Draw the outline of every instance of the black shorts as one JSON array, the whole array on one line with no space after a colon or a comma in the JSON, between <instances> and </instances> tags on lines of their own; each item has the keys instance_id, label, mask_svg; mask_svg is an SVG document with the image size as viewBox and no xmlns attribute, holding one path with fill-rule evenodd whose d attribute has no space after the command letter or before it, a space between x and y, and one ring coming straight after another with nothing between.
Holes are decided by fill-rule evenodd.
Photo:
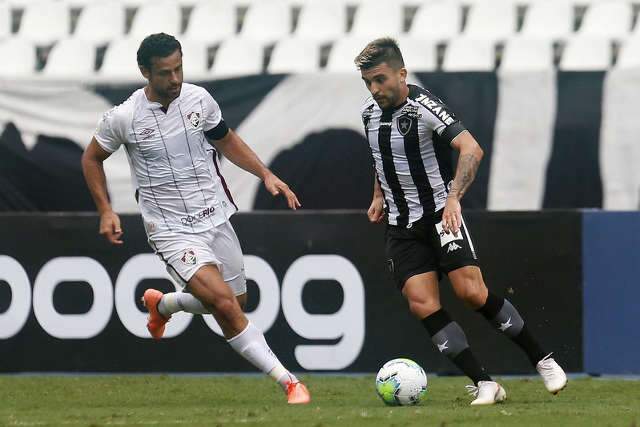
<instances>
[{"instance_id":1,"label":"black shorts","mask_svg":"<svg viewBox=\"0 0 640 427\"><path fill-rule=\"evenodd\" d=\"M434 223L431 216L419 220L406 227L387 225L386 234L386 255L388 268L391 273L399 289L403 287L406 280L415 275L432 271L437 272L439 277L443 274L465 266L479 266L478 259L472 242L464 221L456 237L451 233L447 234L442 231L441 224L442 210L434 215L438 223Z\"/></svg>"}]
</instances>

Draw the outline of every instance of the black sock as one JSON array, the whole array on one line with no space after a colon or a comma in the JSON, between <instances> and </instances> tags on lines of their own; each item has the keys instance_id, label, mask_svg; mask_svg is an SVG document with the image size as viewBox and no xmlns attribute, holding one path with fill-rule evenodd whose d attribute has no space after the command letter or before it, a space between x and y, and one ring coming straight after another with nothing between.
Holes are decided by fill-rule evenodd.
<instances>
[{"instance_id":1,"label":"black sock","mask_svg":"<svg viewBox=\"0 0 640 427\"><path fill-rule=\"evenodd\" d=\"M533 337L528 329L519 313L509 301L503 298L489 292L485 305L478 310L482 315L510 338L524 350L528 357L531 363L535 366L546 354L542 349L537 341Z\"/></svg>"},{"instance_id":2,"label":"black sock","mask_svg":"<svg viewBox=\"0 0 640 427\"><path fill-rule=\"evenodd\" d=\"M481 366L475 357L470 348L464 350L453 359L453 362L477 385L479 381L492 381L492 379L486 372L483 366Z\"/></svg>"},{"instance_id":3,"label":"black sock","mask_svg":"<svg viewBox=\"0 0 640 427\"><path fill-rule=\"evenodd\" d=\"M458 324L452 320L446 311L441 309L422 320L423 325L427 330L438 350L445 355L466 375L476 384L480 381L491 381L491 377L486 372L476 359L470 349L464 333Z\"/></svg>"}]
</instances>

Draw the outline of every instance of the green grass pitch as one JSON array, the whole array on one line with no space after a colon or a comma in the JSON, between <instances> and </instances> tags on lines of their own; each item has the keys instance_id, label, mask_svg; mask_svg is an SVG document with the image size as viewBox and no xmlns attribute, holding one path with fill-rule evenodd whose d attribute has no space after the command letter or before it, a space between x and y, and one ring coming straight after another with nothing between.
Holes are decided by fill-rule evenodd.
<instances>
[{"instance_id":1,"label":"green grass pitch","mask_svg":"<svg viewBox=\"0 0 640 427\"><path fill-rule=\"evenodd\" d=\"M110 425L311 426L483 426L637 426L640 422L640 382L583 378L570 380L568 388L555 397L547 393L539 379L506 379L502 381L508 393L507 403L488 407L469 407L470 399L465 392L466 379L430 377L427 399L416 407L386 407L375 394L374 376L302 376L312 394L312 403L304 406L288 406L281 390L266 377L208 376L201 377L156 375L149 376L0 376L0 425L16 426L59 425L105 426Z\"/></svg>"}]
</instances>

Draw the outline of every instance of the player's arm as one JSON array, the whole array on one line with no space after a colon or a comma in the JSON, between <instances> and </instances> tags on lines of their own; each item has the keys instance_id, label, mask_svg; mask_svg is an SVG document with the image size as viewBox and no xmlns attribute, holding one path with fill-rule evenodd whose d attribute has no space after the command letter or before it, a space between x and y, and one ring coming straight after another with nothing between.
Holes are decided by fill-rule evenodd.
<instances>
[{"instance_id":1,"label":"player's arm","mask_svg":"<svg viewBox=\"0 0 640 427\"><path fill-rule=\"evenodd\" d=\"M255 153L233 130L229 129L222 138L213 140L213 143L222 154L233 163L239 167L251 173L264 181L266 189L274 196L281 194L286 198L289 208L294 210L301 206L295 194L287 185L268 169Z\"/></svg>"},{"instance_id":2,"label":"player's arm","mask_svg":"<svg viewBox=\"0 0 640 427\"><path fill-rule=\"evenodd\" d=\"M480 162L483 156L483 151L475 139L469 131L465 130L455 137L451 143L452 147L459 152L459 156L455 176L450 189L444 209L442 222L443 228L446 232L452 231L456 236L462 223L460 201L475 178Z\"/></svg>"},{"instance_id":3,"label":"player's arm","mask_svg":"<svg viewBox=\"0 0 640 427\"><path fill-rule=\"evenodd\" d=\"M88 187L100 215L100 234L102 235L113 244L119 245L123 243L121 239L123 233L118 215L114 212L109 201L107 190L106 177L104 172L103 163L111 154L103 149L98 143L94 137L83 154L81 161L83 173Z\"/></svg>"},{"instance_id":4,"label":"player's arm","mask_svg":"<svg viewBox=\"0 0 640 427\"><path fill-rule=\"evenodd\" d=\"M375 223L379 223L383 221L384 215L384 202L382 190L378 179L375 170L374 173L374 180L373 195L372 202L368 210L367 214L370 222Z\"/></svg>"}]
</instances>

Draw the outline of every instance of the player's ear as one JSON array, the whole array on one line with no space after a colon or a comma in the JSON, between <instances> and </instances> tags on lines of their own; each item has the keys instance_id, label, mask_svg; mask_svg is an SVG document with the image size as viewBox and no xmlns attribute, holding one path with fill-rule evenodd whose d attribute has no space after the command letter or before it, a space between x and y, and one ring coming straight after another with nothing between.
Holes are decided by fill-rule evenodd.
<instances>
[{"instance_id":1,"label":"player's ear","mask_svg":"<svg viewBox=\"0 0 640 427\"><path fill-rule=\"evenodd\" d=\"M406 82L407 74L408 74L406 68L402 67L399 71L400 75L400 79L401 83L405 83Z\"/></svg>"},{"instance_id":2,"label":"player's ear","mask_svg":"<svg viewBox=\"0 0 640 427\"><path fill-rule=\"evenodd\" d=\"M150 79L150 72L147 68L142 65L139 65L139 69L144 78L148 80Z\"/></svg>"}]
</instances>

